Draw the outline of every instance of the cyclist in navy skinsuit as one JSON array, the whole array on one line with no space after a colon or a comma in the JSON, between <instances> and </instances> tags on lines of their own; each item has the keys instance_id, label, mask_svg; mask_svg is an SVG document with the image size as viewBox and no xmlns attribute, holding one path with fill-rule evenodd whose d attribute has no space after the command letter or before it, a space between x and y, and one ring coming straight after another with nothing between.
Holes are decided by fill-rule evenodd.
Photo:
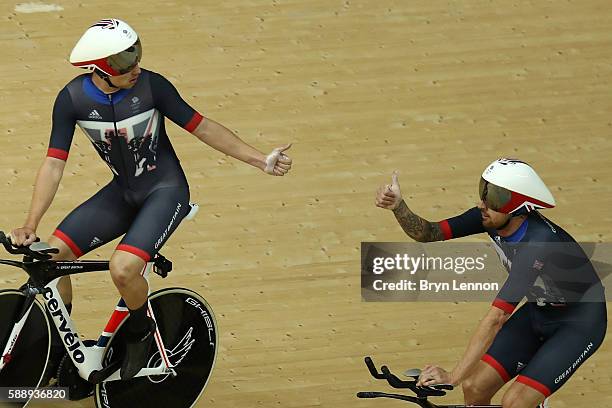
<instances>
[{"instance_id":1,"label":"cyclist in navy skinsuit","mask_svg":"<svg viewBox=\"0 0 612 408\"><path fill-rule=\"evenodd\" d=\"M189 186L165 129L166 117L215 149L260 169L269 175L282 176L291 169L291 159L283 153L290 145L277 148L267 155L245 143L225 127L203 116L183 100L173 85L161 75L139 67L142 50L137 33L125 22L115 19L100 20L87 30L73 50L70 59L73 65L89 69L94 72L76 77L59 92L53 108L53 123L47 156L38 173L29 214L24 226L12 231L13 243L27 246L35 240L37 226L53 199L61 179L72 141L75 125L80 127L113 174L111 182L73 211L62 221L48 241L51 245L60 249L57 260L72 260L122 235L122 239L109 261L111 276L130 312L127 327L128 340L127 355L121 369L122 378L132 378L142 367L153 338L156 323L146 315L147 283L140 273L145 265L161 248L189 211ZM72 292L69 277L64 277L58 286L63 300L70 307ZM61 346L54 349L61 356Z\"/></svg>"},{"instance_id":2,"label":"cyclist in navy skinsuit","mask_svg":"<svg viewBox=\"0 0 612 408\"><path fill-rule=\"evenodd\" d=\"M376 199L377 206L392 210L407 235L421 242L445 240L480 233L488 233L509 275L471 340L462 359L450 373L436 366L426 366L419 380L419 386L443 383L462 384L466 404L489 404L495 393L507 382L516 377L515 381L502 398L503 407L533 408L561 387L584 361L590 357L602 343L607 327L607 316L604 289L590 261L582 249L568 233L539 213L536 209L555 207L554 198L534 170L525 163L517 160L501 159L492 163L483 173L480 184L480 204L460 215L437 223L427 221L411 212L402 198L396 173L391 184L379 188ZM528 302L514 310L525 297Z\"/></svg>"}]
</instances>

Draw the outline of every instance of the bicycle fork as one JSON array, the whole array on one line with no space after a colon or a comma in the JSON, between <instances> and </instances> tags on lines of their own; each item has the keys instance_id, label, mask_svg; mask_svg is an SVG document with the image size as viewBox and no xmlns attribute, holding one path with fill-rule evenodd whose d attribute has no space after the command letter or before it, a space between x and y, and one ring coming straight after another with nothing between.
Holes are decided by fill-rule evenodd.
<instances>
[{"instance_id":1,"label":"bicycle fork","mask_svg":"<svg viewBox=\"0 0 612 408\"><path fill-rule=\"evenodd\" d=\"M36 291L32 289L27 289L25 301L19 314L18 320L14 325L5 347L2 353L2 357L0 360L0 371L12 360L12 352L17 342L19 336L25 324L33 306L36 294Z\"/></svg>"}]
</instances>

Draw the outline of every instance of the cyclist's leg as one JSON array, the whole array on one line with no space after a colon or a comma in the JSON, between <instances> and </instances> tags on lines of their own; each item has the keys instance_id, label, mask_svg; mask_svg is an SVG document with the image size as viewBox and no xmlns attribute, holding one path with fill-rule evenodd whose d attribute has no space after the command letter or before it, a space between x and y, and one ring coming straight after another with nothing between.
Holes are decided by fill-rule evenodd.
<instances>
[{"instance_id":1,"label":"cyclist's leg","mask_svg":"<svg viewBox=\"0 0 612 408\"><path fill-rule=\"evenodd\" d=\"M75 254L65 242L58 238L52 235L47 241L51 247L59 249L59 253L53 255L53 260L62 261L67 261L76 260L77 258ZM72 303L72 288L70 276L63 276L59 281L57 287L63 302L68 305Z\"/></svg>"},{"instance_id":2,"label":"cyclist's leg","mask_svg":"<svg viewBox=\"0 0 612 408\"><path fill-rule=\"evenodd\" d=\"M62 221L48 241L51 246L58 248L60 252L54 255L53 260L74 260L103 244L114 239L126 231L135 212L123 199L120 189L112 182L74 210ZM52 329L51 353L44 378L46 384L56 375L57 367L64 352L64 346L56 330ZM72 306L72 288L70 276L60 278L58 287L61 297L70 313Z\"/></svg>"},{"instance_id":3,"label":"cyclist's leg","mask_svg":"<svg viewBox=\"0 0 612 408\"><path fill-rule=\"evenodd\" d=\"M473 405L475 404L479 404L483 405L490 404L492 398L503 386L505 382L497 371L488 364L482 361L479 361L477 366L471 375L467 379L462 382L462 386L465 403Z\"/></svg>"},{"instance_id":4,"label":"cyclist's leg","mask_svg":"<svg viewBox=\"0 0 612 408\"><path fill-rule=\"evenodd\" d=\"M186 185L182 186L158 188L148 195L142 204L128 231L116 249L137 255L147 262L158 252L178 226L182 220L190 212L189 201L189 188Z\"/></svg>"},{"instance_id":5,"label":"cyclist's leg","mask_svg":"<svg viewBox=\"0 0 612 408\"><path fill-rule=\"evenodd\" d=\"M159 188L147 196L132 224L111 258L110 269L111 275L129 310L130 316L126 324L126 355L121 370L121 377L124 379L133 377L144 365L151 345L155 326L153 320L147 316L147 301L148 287L146 281L141 274L143 267L157 252L177 227L189 210L189 192L187 186Z\"/></svg>"},{"instance_id":6,"label":"cyclist's leg","mask_svg":"<svg viewBox=\"0 0 612 408\"><path fill-rule=\"evenodd\" d=\"M576 371L599 347L603 341L607 324L605 320L605 303L594 303L591 310L585 303L586 319L596 315L603 315L602 321L582 322L560 322L547 325L546 329L553 332L537 352L504 396L504 407L523 407L530 408L535 406L560 388ZM527 391L530 387L531 393Z\"/></svg>"},{"instance_id":7,"label":"cyclist's leg","mask_svg":"<svg viewBox=\"0 0 612 408\"><path fill-rule=\"evenodd\" d=\"M54 237L64 242L71 250L76 259L125 233L128 229L138 210L125 200L123 190L116 182L112 181L71 212L59 225L53 233Z\"/></svg>"},{"instance_id":8,"label":"cyclist's leg","mask_svg":"<svg viewBox=\"0 0 612 408\"><path fill-rule=\"evenodd\" d=\"M152 344L155 328L154 320L147 316L148 302L147 304L148 285L141 273L147 263L143 257L127 251L125 247L117 249L113 254L110 261L110 271L113 281L126 305L129 311L129 317L125 325L126 349L120 372L121 378L125 380L134 377L146 363L150 348Z\"/></svg>"},{"instance_id":9,"label":"cyclist's leg","mask_svg":"<svg viewBox=\"0 0 612 408\"><path fill-rule=\"evenodd\" d=\"M49 244L60 249L59 253L55 255L54 260L73 260L79 258L86 253L116 238L126 232L135 214L136 210L124 200L122 190L115 182L111 182L75 209L64 219L53 233L49 240ZM72 299L72 290L69 276L61 279L58 288L65 304L69 304Z\"/></svg>"},{"instance_id":10,"label":"cyclist's leg","mask_svg":"<svg viewBox=\"0 0 612 408\"><path fill-rule=\"evenodd\" d=\"M110 262L110 272L114 283L127 306L131 310L137 309L143 305L146 301L148 292L148 286L146 281L141 274L146 263L142 257L118 248L111 257Z\"/></svg>"},{"instance_id":11,"label":"cyclist's leg","mask_svg":"<svg viewBox=\"0 0 612 408\"><path fill-rule=\"evenodd\" d=\"M533 408L538 406L548 396L532 387L515 381L506 392L503 397L502 402L502 407L507 408Z\"/></svg>"},{"instance_id":12,"label":"cyclist's leg","mask_svg":"<svg viewBox=\"0 0 612 408\"><path fill-rule=\"evenodd\" d=\"M111 275L116 286L130 310L134 310L140 307L147 301L147 284L141 273L144 266L159 250L176 229L189 210L189 192L187 186L159 188L148 195L113 255L110 263Z\"/></svg>"},{"instance_id":13,"label":"cyclist's leg","mask_svg":"<svg viewBox=\"0 0 612 408\"><path fill-rule=\"evenodd\" d=\"M523 368L536 352L540 344L538 337L533 331L527 305L523 305L511 316L498 333L490 347L477 368L463 384L465 404L489 404L491 399L501 386L515 376ZM482 369L483 365L489 365L487 370ZM493 370L497 375L492 374Z\"/></svg>"},{"instance_id":14,"label":"cyclist's leg","mask_svg":"<svg viewBox=\"0 0 612 408\"><path fill-rule=\"evenodd\" d=\"M116 238L126 232L135 211L123 198L122 190L115 182L111 182L75 209L64 219L53 233L49 243L60 249L60 253L54 257L58 260L73 260L79 258L86 253ZM69 303L72 299L72 289L69 277L64 277L58 286L64 303Z\"/></svg>"}]
</instances>

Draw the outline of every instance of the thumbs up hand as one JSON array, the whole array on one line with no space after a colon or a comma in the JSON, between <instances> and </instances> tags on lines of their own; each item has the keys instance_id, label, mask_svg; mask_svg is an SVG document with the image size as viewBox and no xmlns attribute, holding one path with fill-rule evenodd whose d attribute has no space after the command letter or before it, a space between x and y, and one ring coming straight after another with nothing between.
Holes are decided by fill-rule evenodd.
<instances>
[{"instance_id":1,"label":"thumbs up hand","mask_svg":"<svg viewBox=\"0 0 612 408\"><path fill-rule=\"evenodd\" d=\"M378 207L391 210L395 210L399 205L402 200L402 196L398 179L398 172L394 171L392 174L392 183L379 187L376 193L376 198L375 203Z\"/></svg>"},{"instance_id":2,"label":"thumbs up hand","mask_svg":"<svg viewBox=\"0 0 612 408\"><path fill-rule=\"evenodd\" d=\"M271 153L266 156L264 172L271 175L278 176L283 176L288 173L291 168L292 163L292 159L288 156L283 153L290 148L292 144L287 144L287 145L280 147L274 149Z\"/></svg>"}]
</instances>

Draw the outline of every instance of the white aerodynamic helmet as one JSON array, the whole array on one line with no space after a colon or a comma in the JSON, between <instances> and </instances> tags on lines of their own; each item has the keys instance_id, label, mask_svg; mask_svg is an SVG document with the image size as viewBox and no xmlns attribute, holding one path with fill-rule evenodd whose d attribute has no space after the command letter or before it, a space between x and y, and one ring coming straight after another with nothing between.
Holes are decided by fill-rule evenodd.
<instances>
[{"instance_id":1,"label":"white aerodynamic helmet","mask_svg":"<svg viewBox=\"0 0 612 408\"><path fill-rule=\"evenodd\" d=\"M487 207L495 211L508 214L544 208L554 208L556 203L550 191L535 171L527 164L519 160L503 158L495 161L488 166L482 174L479 187L479 197L485 203Z\"/></svg>"},{"instance_id":2,"label":"white aerodynamic helmet","mask_svg":"<svg viewBox=\"0 0 612 408\"><path fill-rule=\"evenodd\" d=\"M103 19L91 26L79 40L72 51L69 60L72 65L94 71L99 70L105 75L112 76L124 74L132 70L142 57L142 49L138 35L126 22L116 19Z\"/></svg>"}]
</instances>

